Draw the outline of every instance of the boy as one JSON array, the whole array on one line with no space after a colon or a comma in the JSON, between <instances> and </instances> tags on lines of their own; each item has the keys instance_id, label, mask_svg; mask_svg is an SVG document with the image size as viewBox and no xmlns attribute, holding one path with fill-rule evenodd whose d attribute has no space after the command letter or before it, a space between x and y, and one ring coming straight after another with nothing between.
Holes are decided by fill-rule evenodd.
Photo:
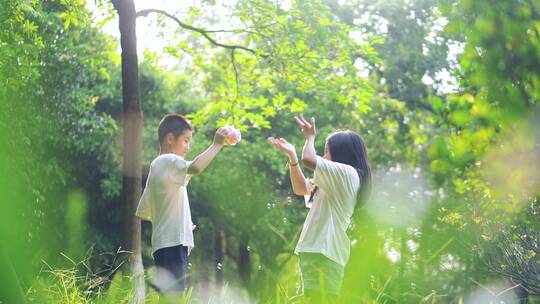
<instances>
[{"instance_id":1,"label":"boy","mask_svg":"<svg viewBox=\"0 0 540 304\"><path fill-rule=\"evenodd\" d=\"M184 158L188 151L192 136L193 128L184 116L177 114L169 114L164 116L159 125L158 134L160 145L160 155L153 160L151 164L147 181L136 212L137 217L152 222L152 250L155 263L158 268L158 281L164 280L159 274L166 270L166 276L172 278L166 282L158 282L159 287L165 292L172 291L184 291L187 284L188 256L194 245L193 240L193 226L186 187L190 176L200 174L210 163L222 148L228 132L227 128L221 128L216 131L212 145L192 161L186 161Z\"/></svg>"}]
</instances>

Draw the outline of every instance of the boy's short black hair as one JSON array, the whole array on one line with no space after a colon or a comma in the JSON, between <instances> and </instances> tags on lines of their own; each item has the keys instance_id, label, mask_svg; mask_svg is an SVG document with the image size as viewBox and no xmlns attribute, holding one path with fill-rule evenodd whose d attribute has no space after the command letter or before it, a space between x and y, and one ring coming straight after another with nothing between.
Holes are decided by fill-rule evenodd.
<instances>
[{"instance_id":1,"label":"boy's short black hair","mask_svg":"<svg viewBox=\"0 0 540 304\"><path fill-rule=\"evenodd\" d=\"M160 145L163 144L164 138L169 133L173 133L175 137L181 136L182 132L187 130L192 131L193 129L189 121L183 115L177 114L166 114L160 122L158 130L158 137Z\"/></svg>"}]
</instances>

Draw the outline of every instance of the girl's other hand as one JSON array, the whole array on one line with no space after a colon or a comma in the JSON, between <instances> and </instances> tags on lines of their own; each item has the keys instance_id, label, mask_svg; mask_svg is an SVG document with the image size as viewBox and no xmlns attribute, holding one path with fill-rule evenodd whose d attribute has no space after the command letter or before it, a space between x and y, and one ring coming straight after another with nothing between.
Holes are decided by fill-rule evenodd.
<instances>
[{"instance_id":1,"label":"girl's other hand","mask_svg":"<svg viewBox=\"0 0 540 304\"><path fill-rule=\"evenodd\" d=\"M295 116L294 118L297 124L300 128L306 139L310 138L314 138L316 135L316 131L315 118L312 117L310 122L309 122L304 118L303 114L300 114L300 116Z\"/></svg>"},{"instance_id":2,"label":"girl's other hand","mask_svg":"<svg viewBox=\"0 0 540 304\"><path fill-rule=\"evenodd\" d=\"M295 147L284 139L284 138L277 139L273 137L270 137L266 140L272 145L285 153L290 156L292 155L296 155Z\"/></svg>"}]
</instances>

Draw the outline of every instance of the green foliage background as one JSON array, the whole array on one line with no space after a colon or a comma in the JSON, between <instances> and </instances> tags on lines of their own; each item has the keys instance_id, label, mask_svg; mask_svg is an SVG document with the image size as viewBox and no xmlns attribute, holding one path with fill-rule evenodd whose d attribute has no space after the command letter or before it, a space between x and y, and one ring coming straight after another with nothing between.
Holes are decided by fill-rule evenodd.
<instances>
[{"instance_id":1,"label":"green foliage background","mask_svg":"<svg viewBox=\"0 0 540 304\"><path fill-rule=\"evenodd\" d=\"M540 123L538 100L540 93L540 4L536 1L434 1L292 1L290 8L280 2L257 0L224 5L205 0L177 17L192 25L210 29L224 22L204 13L210 9L223 9L229 18L237 18L244 27L233 32L211 33L221 41L250 48L253 52L216 47L198 33L179 29L169 37L175 42L158 54L143 50L140 65L140 82L144 116L143 177L158 151L156 131L160 117L169 112L189 113L196 130L190 158L206 149L216 127L233 123L244 132L240 145L225 148L208 170L190 182L190 200L196 228L196 247L191 256L193 289L185 302L254 301L265 303L295 302L298 277L293 249L306 213L302 199L291 194L285 158L265 143L267 136L284 136L301 149L303 141L291 118L299 113L318 118L317 149L322 152L325 137L334 130L348 128L360 132L367 143L375 179L373 199L356 215L351 229L352 253L340 301L344 303L475 303L481 301L540 301L539 255ZM119 249L121 172L121 89L118 41L104 33L102 24L115 15L110 2L95 2L108 17L103 22L93 19L83 0L5 0L0 3L0 236L0 297L6 302L118 303L129 300L129 280L117 269L129 254ZM153 264L149 245L150 225L143 224L143 259L148 269ZM160 56L179 58L179 65L162 67ZM148 302L167 301L149 288ZM169 21L151 14L162 25Z\"/></svg>"}]
</instances>

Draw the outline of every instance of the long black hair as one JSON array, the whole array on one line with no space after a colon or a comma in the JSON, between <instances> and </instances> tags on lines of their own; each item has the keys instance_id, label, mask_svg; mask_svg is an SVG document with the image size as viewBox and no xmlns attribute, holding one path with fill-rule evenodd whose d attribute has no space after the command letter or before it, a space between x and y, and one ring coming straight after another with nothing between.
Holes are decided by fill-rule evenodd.
<instances>
[{"instance_id":1,"label":"long black hair","mask_svg":"<svg viewBox=\"0 0 540 304\"><path fill-rule=\"evenodd\" d=\"M355 208L356 209L362 206L368 199L371 193L372 181L371 171L368 160L367 149L363 139L360 135L355 132L348 130L343 131L338 131L329 135L326 143L330 153L332 161L349 165L356 169L360 180L360 188L357 194L357 202Z\"/></svg>"}]
</instances>

